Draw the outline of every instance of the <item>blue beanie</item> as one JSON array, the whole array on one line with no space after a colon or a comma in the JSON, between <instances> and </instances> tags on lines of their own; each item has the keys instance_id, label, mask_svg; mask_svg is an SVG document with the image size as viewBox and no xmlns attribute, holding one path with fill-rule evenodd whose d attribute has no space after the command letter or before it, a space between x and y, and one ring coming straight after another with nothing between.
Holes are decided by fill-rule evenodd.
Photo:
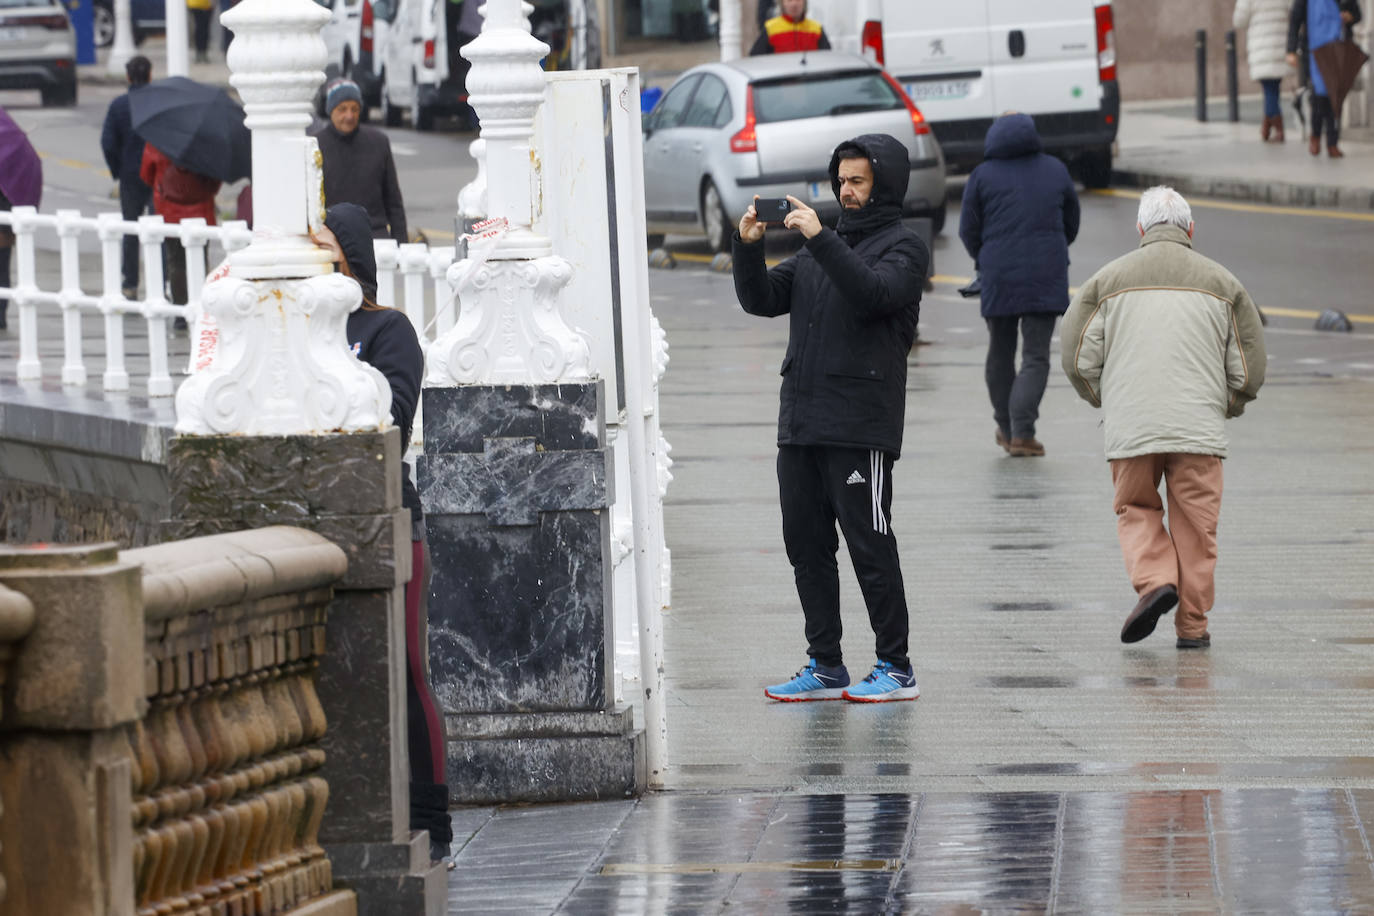
<instances>
[{"instance_id":1,"label":"blue beanie","mask_svg":"<svg viewBox=\"0 0 1374 916\"><path fill-rule=\"evenodd\" d=\"M341 103L348 100L352 100L362 105L362 98L360 90L357 84L350 80L340 79L332 84L327 91L325 110L330 113Z\"/></svg>"}]
</instances>

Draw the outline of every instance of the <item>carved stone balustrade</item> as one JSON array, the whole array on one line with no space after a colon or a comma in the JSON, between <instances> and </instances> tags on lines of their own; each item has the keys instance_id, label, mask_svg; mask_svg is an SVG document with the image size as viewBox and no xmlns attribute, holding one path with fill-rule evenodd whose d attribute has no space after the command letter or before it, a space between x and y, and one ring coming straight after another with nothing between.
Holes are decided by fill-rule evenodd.
<instances>
[{"instance_id":1,"label":"carved stone balustrade","mask_svg":"<svg viewBox=\"0 0 1374 916\"><path fill-rule=\"evenodd\" d=\"M10 885L0 913L135 914L143 916L267 916L294 913L316 916L356 916L356 894L335 888L330 862L317 839L330 788L320 775L326 722L314 685L333 588L348 568L345 553L320 535L296 528L274 527L119 552L114 545L0 549L0 643L18 627L7 626L5 591L11 589L32 605L32 627L14 655L0 726L0 793L11 799L44 799L13 807L0 825L0 861Z\"/></svg>"}]
</instances>

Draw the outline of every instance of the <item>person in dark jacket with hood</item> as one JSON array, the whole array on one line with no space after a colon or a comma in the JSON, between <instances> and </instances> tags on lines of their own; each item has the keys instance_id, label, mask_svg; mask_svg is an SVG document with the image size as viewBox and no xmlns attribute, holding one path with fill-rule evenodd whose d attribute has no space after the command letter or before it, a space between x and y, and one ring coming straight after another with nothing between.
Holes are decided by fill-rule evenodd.
<instances>
[{"instance_id":1,"label":"person in dark jacket with hood","mask_svg":"<svg viewBox=\"0 0 1374 916\"><path fill-rule=\"evenodd\" d=\"M895 537L891 529L892 468L900 453L904 425L907 357L913 342L930 251L900 220L911 168L906 147L893 137L873 133L844 142L835 151L828 168L834 192L843 209L835 229L824 228L815 211L793 196L783 226L800 231L806 240L801 252L769 270L764 263L764 225L749 206L733 239L735 292L745 312L763 317L790 316L789 344L782 363L777 466L785 542L804 615L809 661L791 681L765 688L766 697L787 701L842 699L871 702L916 699L919 693L908 655L908 612ZM842 653L836 523L844 535L875 635L877 665L863 682L851 685Z\"/></svg>"},{"instance_id":2,"label":"person in dark jacket with hood","mask_svg":"<svg viewBox=\"0 0 1374 916\"><path fill-rule=\"evenodd\" d=\"M393 156L387 135L380 130L361 124L361 92L356 83L346 79L339 79L330 84L326 93L325 110L331 122L314 131L321 152L325 203L328 208L343 202L361 205L368 214L372 238L392 238L400 244L408 242L406 217Z\"/></svg>"},{"instance_id":3,"label":"person in dark jacket with hood","mask_svg":"<svg viewBox=\"0 0 1374 916\"><path fill-rule=\"evenodd\" d=\"M421 504L407 464L402 463L402 505L409 510L412 524L412 577L405 587L406 681L410 769L410 829L429 831L432 860L446 860L453 867L449 853L452 840L448 788L445 782L445 737L443 720L429 680L427 631L427 597L431 572ZM402 449L408 448L423 377L424 356L412 323L402 312L375 304L377 285L372 233L367 212L359 205L347 203L332 206L326 211L325 228L314 240L334 252L341 272L355 279L362 289L363 303L347 318L346 335L352 354L379 370L386 377L392 393L391 408L393 422L400 429Z\"/></svg>"},{"instance_id":4,"label":"person in dark jacket with hood","mask_svg":"<svg viewBox=\"0 0 1374 916\"><path fill-rule=\"evenodd\" d=\"M959 234L981 277L981 313L987 324L990 338L984 374L996 422L995 443L1016 457L1044 455L1044 447L1036 437L1036 423L1049 372L1049 352L1055 321L1068 307L1068 248L1079 232L1080 210L1075 188L1063 163L1041 151L1041 142L1031 116L1012 112L995 119L985 138L984 161L972 171L964 190ZM1021 340L1021 368L1015 368L1018 330Z\"/></svg>"},{"instance_id":5,"label":"person in dark jacket with hood","mask_svg":"<svg viewBox=\"0 0 1374 916\"><path fill-rule=\"evenodd\" d=\"M132 130L130 96L150 82L152 65L147 57L139 55L129 59L125 66L129 90L113 100L108 107L101 134L102 151L111 175L118 183L122 220L134 222L141 216L151 212L152 190L139 176L145 144L143 139ZM122 290L125 298L136 298L139 281L139 239L137 235L124 235L122 245Z\"/></svg>"}]
</instances>

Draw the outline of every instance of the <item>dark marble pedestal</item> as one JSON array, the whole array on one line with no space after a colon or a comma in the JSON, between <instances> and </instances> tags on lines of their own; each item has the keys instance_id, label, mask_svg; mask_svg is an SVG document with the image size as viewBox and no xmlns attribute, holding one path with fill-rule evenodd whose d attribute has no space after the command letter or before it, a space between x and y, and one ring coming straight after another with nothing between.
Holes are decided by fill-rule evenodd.
<instances>
[{"instance_id":1,"label":"dark marble pedestal","mask_svg":"<svg viewBox=\"0 0 1374 916\"><path fill-rule=\"evenodd\" d=\"M644 785L643 734L634 729L628 710L612 708L613 616L610 599L610 455L605 446L603 386L599 383L533 386L466 386L423 390L425 449L417 468L433 563L429 605L429 642L434 685L447 717L450 743L447 766L452 800L461 803L574 800L637 794Z\"/></svg>"},{"instance_id":2,"label":"dark marble pedestal","mask_svg":"<svg viewBox=\"0 0 1374 916\"><path fill-rule=\"evenodd\" d=\"M359 916L388 916L399 913L442 916L447 884L444 866L429 863L429 835L409 831L409 774L405 688L404 586L411 576L411 516L400 506L400 434L394 427L384 433L275 437L182 437L171 440L169 463L172 519L163 525L165 537L175 539L277 524L295 524L328 537L348 554L348 572L335 590L326 625L326 646L317 680L319 698L328 720L323 774L331 789L319 839L330 855L337 884L357 890Z\"/></svg>"}]
</instances>

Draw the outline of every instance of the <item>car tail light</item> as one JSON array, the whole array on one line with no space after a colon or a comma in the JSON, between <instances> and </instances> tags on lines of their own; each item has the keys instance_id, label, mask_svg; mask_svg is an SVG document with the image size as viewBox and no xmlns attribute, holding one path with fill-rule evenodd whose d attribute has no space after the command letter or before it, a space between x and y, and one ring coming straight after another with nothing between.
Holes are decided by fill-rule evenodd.
<instances>
[{"instance_id":1,"label":"car tail light","mask_svg":"<svg viewBox=\"0 0 1374 916\"><path fill-rule=\"evenodd\" d=\"M885 81L889 84L902 100L906 107L911 118L914 132L918 136L931 134L931 129L920 110L891 75L884 71L880 71Z\"/></svg>"},{"instance_id":2,"label":"car tail light","mask_svg":"<svg viewBox=\"0 0 1374 916\"><path fill-rule=\"evenodd\" d=\"M29 26L61 31L66 29L68 25L68 18L63 13L55 13L35 16L9 17L0 17L0 27L21 26Z\"/></svg>"},{"instance_id":3,"label":"car tail light","mask_svg":"<svg viewBox=\"0 0 1374 916\"><path fill-rule=\"evenodd\" d=\"M749 86L746 91L745 114L745 125L730 138L729 146L733 153L757 153L756 119L753 87Z\"/></svg>"},{"instance_id":4,"label":"car tail light","mask_svg":"<svg viewBox=\"0 0 1374 916\"><path fill-rule=\"evenodd\" d=\"M864 23L861 40L861 51L870 56L880 65L885 64L884 46L882 24L880 20L869 20Z\"/></svg>"},{"instance_id":5,"label":"car tail light","mask_svg":"<svg viewBox=\"0 0 1374 916\"><path fill-rule=\"evenodd\" d=\"M360 32L360 51L371 54L373 50L374 22L372 5L368 0L364 0L362 8Z\"/></svg>"},{"instance_id":6,"label":"car tail light","mask_svg":"<svg viewBox=\"0 0 1374 916\"><path fill-rule=\"evenodd\" d=\"M1095 13L1099 70L1099 78L1101 82L1115 81L1117 77L1116 70L1117 61L1114 34L1114 23L1112 10L1109 2L1095 7Z\"/></svg>"},{"instance_id":7,"label":"car tail light","mask_svg":"<svg viewBox=\"0 0 1374 916\"><path fill-rule=\"evenodd\" d=\"M435 67L435 39L427 39L424 44L424 54L423 63L424 67L431 69Z\"/></svg>"}]
</instances>

